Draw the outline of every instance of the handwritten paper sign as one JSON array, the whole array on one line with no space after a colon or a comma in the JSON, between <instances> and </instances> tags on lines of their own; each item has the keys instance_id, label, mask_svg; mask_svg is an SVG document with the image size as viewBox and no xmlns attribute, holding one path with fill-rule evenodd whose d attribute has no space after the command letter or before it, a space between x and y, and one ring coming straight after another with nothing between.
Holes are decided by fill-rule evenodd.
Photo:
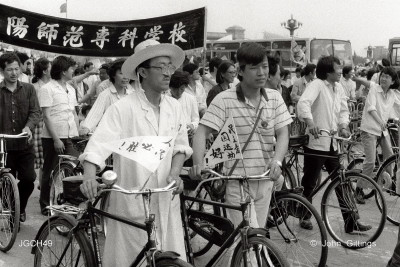
<instances>
[{"instance_id":1,"label":"handwritten paper sign","mask_svg":"<svg viewBox=\"0 0 400 267\"><path fill-rule=\"evenodd\" d=\"M216 164L227 161L232 160L239 158L243 158L240 147L240 145L235 126L233 118L229 117L209 150L206 154L204 161L205 166L213 168Z\"/></svg>"},{"instance_id":2,"label":"handwritten paper sign","mask_svg":"<svg viewBox=\"0 0 400 267\"><path fill-rule=\"evenodd\" d=\"M135 161L153 173L157 170L158 167L161 162L166 156L173 143L173 137L167 136L136 136L107 143L103 143L103 146L117 154Z\"/></svg>"},{"instance_id":3,"label":"handwritten paper sign","mask_svg":"<svg viewBox=\"0 0 400 267\"><path fill-rule=\"evenodd\" d=\"M305 56L306 47L305 46L303 47L300 45L293 39L291 42L291 60L296 63L304 66L307 64L306 54Z\"/></svg>"}]
</instances>

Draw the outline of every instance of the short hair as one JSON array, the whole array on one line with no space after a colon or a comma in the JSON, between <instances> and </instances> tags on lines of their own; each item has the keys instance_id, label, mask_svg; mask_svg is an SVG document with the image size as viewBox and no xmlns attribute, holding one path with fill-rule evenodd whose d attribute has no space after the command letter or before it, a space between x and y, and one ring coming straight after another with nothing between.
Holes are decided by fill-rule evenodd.
<instances>
[{"instance_id":1,"label":"short hair","mask_svg":"<svg viewBox=\"0 0 400 267\"><path fill-rule=\"evenodd\" d=\"M386 74L390 76L391 76L393 82L394 82L393 84L389 86L389 88L396 89L400 88L399 87L399 78L397 74L395 69L392 67L384 67L381 72L380 76L381 78L381 74Z\"/></svg>"},{"instance_id":2,"label":"short hair","mask_svg":"<svg viewBox=\"0 0 400 267\"><path fill-rule=\"evenodd\" d=\"M315 64L309 63L311 64L308 64L301 70L302 76L306 76L312 73L313 73L317 66Z\"/></svg>"},{"instance_id":3,"label":"short hair","mask_svg":"<svg viewBox=\"0 0 400 267\"><path fill-rule=\"evenodd\" d=\"M125 59L118 59L113 62L112 62L110 67L108 71L109 77L109 79L114 85L115 81L115 76L117 72L117 71L121 70L122 66L125 61Z\"/></svg>"},{"instance_id":4,"label":"short hair","mask_svg":"<svg viewBox=\"0 0 400 267\"><path fill-rule=\"evenodd\" d=\"M16 53L19 58L21 63L24 64L29 58L29 56L25 53L22 52L18 52Z\"/></svg>"},{"instance_id":5,"label":"short hair","mask_svg":"<svg viewBox=\"0 0 400 267\"><path fill-rule=\"evenodd\" d=\"M75 69L74 74L76 76L80 75L85 73L85 72L83 68L84 67L79 67Z\"/></svg>"},{"instance_id":6,"label":"short hair","mask_svg":"<svg viewBox=\"0 0 400 267\"><path fill-rule=\"evenodd\" d=\"M342 75L344 76L350 73L352 70L353 69L352 66L344 66L342 70Z\"/></svg>"},{"instance_id":7,"label":"short hair","mask_svg":"<svg viewBox=\"0 0 400 267\"><path fill-rule=\"evenodd\" d=\"M214 72L214 68L218 68L220 64L221 64L223 60L217 57L213 57L215 58L210 59L209 66L209 70L210 72Z\"/></svg>"},{"instance_id":8,"label":"short hair","mask_svg":"<svg viewBox=\"0 0 400 267\"><path fill-rule=\"evenodd\" d=\"M216 79L217 84L222 84L224 81L222 74L226 73L228 69L232 66L235 67L235 66L232 62L228 61L222 61L217 70Z\"/></svg>"},{"instance_id":9,"label":"short hair","mask_svg":"<svg viewBox=\"0 0 400 267\"><path fill-rule=\"evenodd\" d=\"M194 71L198 69L200 67L197 65L192 63L188 63L190 64L185 65L182 70L188 72L191 76L194 72Z\"/></svg>"},{"instance_id":10,"label":"short hair","mask_svg":"<svg viewBox=\"0 0 400 267\"><path fill-rule=\"evenodd\" d=\"M382 61L382 65L385 67L389 67L391 65L389 60L387 58L383 58Z\"/></svg>"},{"instance_id":11,"label":"short hair","mask_svg":"<svg viewBox=\"0 0 400 267\"><path fill-rule=\"evenodd\" d=\"M366 74L367 80L371 80L374 74L378 72L377 71L375 68L370 68L367 72L367 76Z\"/></svg>"},{"instance_id":12,"label":"short hair","mask_svg":"<svg viewBox=\"0 0 400 267\"><path fill-rule=\"evenodd\" d=\"M322 80L326 80L327 78L328 73L331 73L335 71L334 68L334 63L340 65L340 61L337 57L331 56L322 56L318 61L316 68L316 74L317 78Z\"/></svg>"},{"instance_id":13,"label":"short hair","mask_svg":"<svg viewBox=\"0 0 400 267\"><path fill-rule=\"evenodd\" d=\"M107 74L108 72L110 67L109 64L105 64L107 63L103 64L102 64L99 69L99 70L103 69L106 70Z\"/></svg>"},{"instance_id":14,"label":"short hair","mask_svg":"<svg viewBox=\"0 0 400 267\"><path fill-rule=\"evenodd\" d=\"M286 77L291 75L290 71L285 69L282 67L281 68L281 75L280 73L281 78L286 79Z\"/></svg>"},{"instance_id":15,"label":"short hair","mask_svg":"<svg viewBox=\"0 0 400 267\"><path fill-rule=\"evenodd\" d=\"M63 56L57 56L59 57L55 58L52 64L51 73L50 71L51 77L52 79L56 80L60 80L62 76L62 72L67 71L70 67L74 67L76 64L76 63L72 58Z\"/></svg>"},{"instance_id":16,"label":"short hair","mask_svg":"<svg viewBox=\"0 0 400 267\"><path fill-rule=\"evenodd\" d=\"M88 68L94 64L91 62L86 62L83 66L83 68L84 70Z\"/></svg>"},{"instance_id":17,"label":"short hair","mask_svg":"<svg viewBox=\"0 0 400 267\"><path fill-rule=\"evenodd\" d=\"M295 72L295 73L300 72L301 74L302 70L302 67L298 66L300 67L296 67Z\"/></svg>"},{"instance_id":18,"label":"short hair","mask_svg":"<svg viewBox=\"0 0 400 267\"><path fill-rule=\"evenodd\" d=\"M47 70L49 66L48 66L50 62L47 58L41 57L43 58L40 58L35 62L33 70L33 74L34 76L32 80L32 83L36 83L37 81L43 77L43 72Z\"/></svg>"},{"instance_id":19,"label":"short hair","mask_svg":"<svg viewBox=\"0 0 400 267\"><path fill-rule=\"evenodd\" d=\"M279 67L280 59L281 58L269 56L267 57L268 59L269 70L268 74L272 76L276 75L277 72Z\"/></svg>"},{"instance_id":20,"label":"short hair","mask_svg":"<svg viewBox=\"0 0 400 267\"><path fill-rule=\"evenodd\" d=\"M263 61L266 55L266 51L264 47L260 44L253 42L249 42L241 45L237 51L237 59L240 67L243 71L246 64L257 65Z\"/></svg>"},{"instance_id":21,"label":"short hair","mask_svg":"<svg viewBox=\"0 0 400 267\"><path fill-rule=\"evenodd\" d=\"M169 87L174 89L178 89L183 85L187 86L189 83L189 73L185 71L176 70L171 76L170 81Z\"/></svg>"},{"instance_id":22,"label":"short hair","mask_svg":"<svg viewBox=\"0 0 400 267\"><path fill-rule=\"evenodd\" d=\"M9 65L15 61L19 64L17 65L21 65L21 62L19 58L16 54L16 53L11 52L13 53L4 53L4 54L0 56L0 67L3 71L8 63Z\"/></svg>"}]
</instances>

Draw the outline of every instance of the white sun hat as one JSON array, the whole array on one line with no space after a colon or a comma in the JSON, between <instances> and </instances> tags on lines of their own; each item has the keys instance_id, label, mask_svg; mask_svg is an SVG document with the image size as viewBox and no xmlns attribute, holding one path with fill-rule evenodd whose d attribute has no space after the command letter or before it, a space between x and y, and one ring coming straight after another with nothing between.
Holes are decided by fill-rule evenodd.
<instances>
[{"instance_id":1,"label":"white sun hat","mask_svg":"<svg viewBox=\"0 0 400 267\"><path fill-rule=\"evenodd\" d=\"M178 68L182 65L185 55L184 51L179 47L175 45L167 43L160 43L157 41L152 39L148 39L140 43L136 46L133 54L126 60L122 66L121 70L124 76L132 80L138 80L136 69L140 64L149 59L162 56L166 56L170 58L172 65Z\"/></svg>"}]
</instances>

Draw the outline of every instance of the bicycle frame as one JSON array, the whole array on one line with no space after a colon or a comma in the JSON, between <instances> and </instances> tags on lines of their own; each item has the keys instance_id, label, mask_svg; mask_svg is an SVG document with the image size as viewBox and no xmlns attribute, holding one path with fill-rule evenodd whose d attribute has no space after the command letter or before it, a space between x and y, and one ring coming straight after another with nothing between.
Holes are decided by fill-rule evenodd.
<instances>
[{"instance_id":1,"label":"bicycle frame","mask_svg":"<svg viewBox=\"0 0 400 267\"><path fill-rule=\"evenodd\" d=\"M262 234L266 235L267 230L263 229L254 229L250 228L249 223L249 218L248 207L250 203L250 197L248 196L244 199L243 185L244 181L239 179L241 198L240 205L232 205L219 202L202 199L188 196L181 194L180 200L181 202L181 210L182 220L184 228L185 240L187 251L187 257L189 263L194 264L193 252L190 244L189 229L188 218L187 211L185 207L185 202L190 201L198 203L208 204L215 207L224 208L240 211L242 212L243 220L233 231L222 245L217 252L211 259L207 264L206 267L210 267L219 260L224 251L230 247L234 242L236 237L240 235L244 247L247 247L247 237L251 235L247 232L252 232L252 230L257 230L266 231ZM244 256L244 266L247 266L247 253Z\"/></svg>"},{"instance_id":2,"label":"bicycle frame","mask_svg":"<svg viewBox=\"0 0 400 267\"><path fill-rule=\"evenodd\" d=\"M64 256L68 249L70 244L71 244L74 233L80 229L90 229L90 233L92 237L92 244L94 249L96 264L96 266L102 266L100 248L98 240L98 233L95 221L95 215L97 214L131 226L146 231L148 235L148 241L131 265L132 266L137 266L145 257L149 265L153 267L154 254L158 251L156 247L156 237L155 214L149 214L149 210L147 205L149 205L151 192L147 194L143 194L143 199L145 206L145 224L139 223L128 219L124 217L108 213L99 209L95 208L101 197L102 196L98 196L93 203L88 202L86 211L78 221L77 225L72 228L68 235L68 242L62 253L59 261L56 266L60 266ZM89 227L86 225L89 224Z\"/></svg>"}]
</instances>

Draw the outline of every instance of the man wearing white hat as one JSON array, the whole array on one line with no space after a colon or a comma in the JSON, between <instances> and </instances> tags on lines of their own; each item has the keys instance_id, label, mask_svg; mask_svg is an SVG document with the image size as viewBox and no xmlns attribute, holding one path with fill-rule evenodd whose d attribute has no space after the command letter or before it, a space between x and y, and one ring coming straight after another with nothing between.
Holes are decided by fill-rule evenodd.
<instances>
[{"instance_id":1,"label":"man wearing white hat","mask_svg":"<svg viewBox=\"0 0 400 267\"><path fill-rule=\"evenodd\" d=\"M169 89L170 76L184 61L184 51L177 46L170 44L161 44L154 40L147 40L137 45L133 55L126 60L122 67L123 74L133 80L139 80L142 87L109 107L93 135L80 159L84 164L84 175L86 180L81 187L82 192L89 198L93 198L97 193L97 184L93 179L96 173L96 168L103 168L105 159L111 154L100 144L135 136L174 136L171 148L155 173L152 174L138 163L114 154L114 170L118 175L118 185L124 188L141 188L148 179L146 187L151 188L163 187L173 180L177 181L179 188L178 193L182 190L183 186L179 176L184 161L192 155L192 150L189 146L186 129L179 102L163 93ZM151 211L156 215L157 233L157 242L160 249L174 251L180 254L181 258L185 260L185 250L181 220L179 197L172 198L169 193L153 194L151 204ZM129 266L147 242L147 232L113 221L109 220L104 252L104 266ZM144 222L144 212L141 198L111 192L109 210L112 214L118 214L138 222Z\"/></svg>"}]
</instances>

